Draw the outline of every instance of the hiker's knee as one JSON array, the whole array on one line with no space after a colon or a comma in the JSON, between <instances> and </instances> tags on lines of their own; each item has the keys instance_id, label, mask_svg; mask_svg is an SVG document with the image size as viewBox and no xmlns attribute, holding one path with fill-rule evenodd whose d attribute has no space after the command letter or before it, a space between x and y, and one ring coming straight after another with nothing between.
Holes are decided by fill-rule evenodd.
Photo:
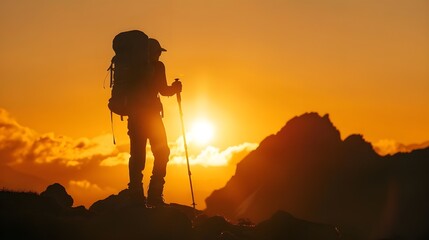
<instances>
[{"instance_id":1,"label":"hiker's knee","mask_svg":"<svg viewBox=\"0 0 429 240\"><path fill-rule=\"evenodd\" d=\"M166 145L164 146L159 146L152 148L153 153L155 158L164 159L166 160L164 161L168 161L168 160L170 153L170 148Z\"/></svg>"}]
</instances>

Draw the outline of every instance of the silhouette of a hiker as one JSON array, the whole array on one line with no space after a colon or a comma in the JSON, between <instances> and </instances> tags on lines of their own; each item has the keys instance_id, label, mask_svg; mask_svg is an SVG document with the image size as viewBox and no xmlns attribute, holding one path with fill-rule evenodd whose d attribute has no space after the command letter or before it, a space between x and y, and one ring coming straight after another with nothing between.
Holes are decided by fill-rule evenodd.
<instances>
[{"instance_id":1,"label":"silhouette of a hiker","mask_svg":"<svg viewBox=\"0 0 429 240\"><path fill-rule=\"evenodd\" d=\"M144 203L145 199L148 206L159 206L164 205L163 191L165 180L167 163L169 159L170 150L168 146L166 134L162 119L162 105L159 98L159 94L165 96L171 96L182 91L182 85L179 81L173 82L172 86L168 86L165 73L165 66L159 59L162 52L167 50L163 49L157 40L149 38L149 66L151 73L149 80L144 82L137 86L134 102L135 106L129 115L128 120L128 134L130 138L130 146L129 173L130 181L128 185L132 199ZM145 166L147 140L149 140L154 157L154 164L148 190L147 200L145 197L142 183L143 177L142 172Z\"/></svg>"}]
</instances>

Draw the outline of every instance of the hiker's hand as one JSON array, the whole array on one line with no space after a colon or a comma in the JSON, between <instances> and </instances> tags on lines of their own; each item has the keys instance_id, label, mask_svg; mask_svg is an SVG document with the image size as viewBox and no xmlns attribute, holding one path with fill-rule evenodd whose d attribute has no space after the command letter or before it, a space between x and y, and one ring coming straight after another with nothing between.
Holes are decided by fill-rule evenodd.
<instances>
[{"instance_id":1,"label":"hiker's hand","mask_svg":"<svg viewBox=\"0 0 429 240\"><path fill-rule=\"evenodd\" d=\"M180 93L182 90L182 84L181 82L177 80L178 81L174 81L172 84L172 88L173 87L175 93Z\"/></svg>"}]
</instances>

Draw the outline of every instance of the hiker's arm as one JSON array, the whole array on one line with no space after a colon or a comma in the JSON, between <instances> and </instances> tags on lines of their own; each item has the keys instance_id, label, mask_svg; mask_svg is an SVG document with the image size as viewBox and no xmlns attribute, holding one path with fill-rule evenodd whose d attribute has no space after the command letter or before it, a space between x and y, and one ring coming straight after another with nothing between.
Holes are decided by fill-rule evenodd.
<instances>
[{"instance_id":1,"label":"hiker's arm","mask_svg":"<svg viewBox=\"0 0 429 240\"><path fill-rule=\"evenodd\" d=\"M161 95L166 96L172 96L177 93L177 87L169 86L168 86L166 78L165 69L165 67L163 63L162 62L158 62L158 63L156 66L156 72L157 76L156 76L159 82L159 91Z\"/></svg>"}]
</instances>

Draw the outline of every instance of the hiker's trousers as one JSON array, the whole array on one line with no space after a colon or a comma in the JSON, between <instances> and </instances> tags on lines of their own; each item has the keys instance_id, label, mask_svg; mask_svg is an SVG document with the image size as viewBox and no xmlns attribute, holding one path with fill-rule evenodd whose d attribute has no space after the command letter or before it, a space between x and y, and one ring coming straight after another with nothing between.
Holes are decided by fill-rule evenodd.
<instances>
[{"instance_id":1,"label":"hiker's trousers","mask_svg":"<svg viewBox=\"0 0 429 240\"><path fill-rule=\"evenodd\" d=\"M128 117L128 134L130 138L130 148L129 173L130 181L129 185L130 189L134 186L138 187L142 185L143 176L142 172L145 167L146 160L147 140L149 141L154 158L154 164L151 179L151 184L154 183L163 185L166 174L166 168L169 158L170 150L168 146L165 128L159 112L155 111L151 112L141 112L133 114Z\"/></svg>"}]
</instances>

